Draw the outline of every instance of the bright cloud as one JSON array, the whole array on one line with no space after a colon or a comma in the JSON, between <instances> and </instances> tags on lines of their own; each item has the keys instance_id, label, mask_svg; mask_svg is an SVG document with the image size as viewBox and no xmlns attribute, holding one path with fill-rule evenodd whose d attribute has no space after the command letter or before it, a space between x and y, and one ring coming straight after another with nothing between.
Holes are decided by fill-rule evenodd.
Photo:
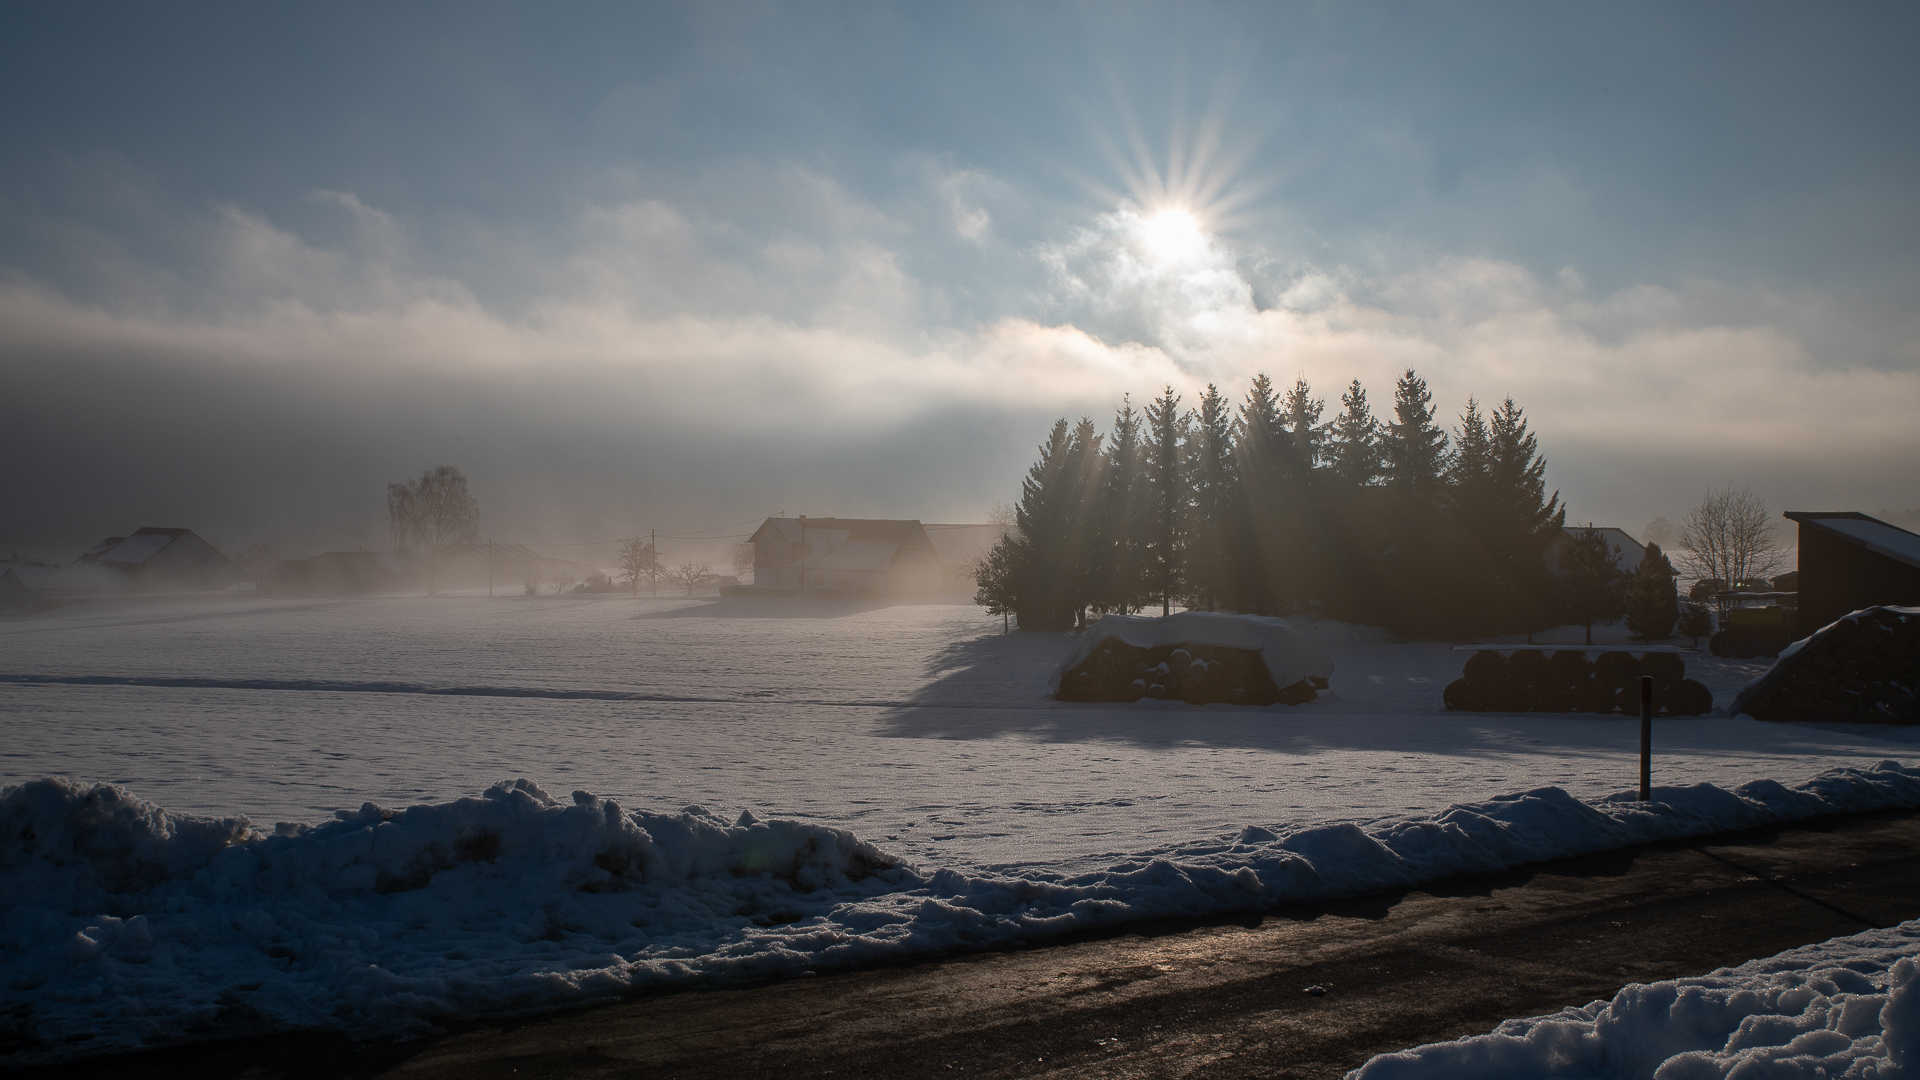
<instances>
[{"instance_id":1,"label":"bright cloud","mask_svg":"<svg viewBox=\"0 0 1920 1080\"><path fill-rule=\"evenodd\" d=\"M348 213L352 227L337 244L313 243L257 213L216 205L171 266L101 246L112 271L84 298L19 275L0 290L0 353L38 407L162 435L188 414L240 441L245 422L187 400L210 381L279 415L312 446L372 472L352 482L373 491L386 474L481 448L433 442L421 429L474 437L529 495L627 476L638 499L689 496L686 476L663 481L648 465L700 447L699 488L717 516L750 516L802 475L815 498L880 511L912 490L922 502L892 512L964 517L1008 496L1051 415L1106 417L1126 392L1138 401L1171 384L1189 400L1209 381L1238 398L1253 373L1306 378L1330 401L1358 377L1384 414L1399 372L1419 368L1449 419L1469 395L1516 398L1529 411L1576 516L1637 523L1682 509L1699 489L1728 479L1756 485L1776 504L1869 500L1912 479L1906 463L1920 458L1920 376L1912 370L1812 356L1796 331L1827 318L1828 299L1782 297L1705 282L1677 290L1645 285L1595 298L1572 270L1546 279L1499 259L1442 258L1386 278L1238 249L1182 211L1113 210L1061 241L1002 255L1006 276L1035 282L984 319L940 321L944 288L911 272L910 227L806 170L760 170L751 182L789 210L779 226L730 219L694 202L654 196L581 206L570 245L556 253L496 246L541 287L511 306L488 301L444 265L428 266L414 253L406 223L342 191L313 197ZM858 477L807 467L808 455L879 454L915 442L942 447L924 482L858 491ZM989 227L962 197L982 179L949 173L929 190L962 240L978 240ZM104 413L89 401L132 371L158 394ZM557 486L540 478L549 467L572 474ZM46 449L14 444L16 458Z\"/></svg>"}]
</instances>

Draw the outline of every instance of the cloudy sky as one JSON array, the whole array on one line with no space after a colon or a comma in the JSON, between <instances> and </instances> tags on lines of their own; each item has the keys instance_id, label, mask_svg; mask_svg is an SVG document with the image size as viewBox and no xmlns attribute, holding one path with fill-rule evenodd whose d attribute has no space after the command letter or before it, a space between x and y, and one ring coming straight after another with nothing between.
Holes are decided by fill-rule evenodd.
<instances>
[{"instance_id":1,"label":"cloudy sky","mask_svg":"<svg viewBox=\"0 0 1920 1080\"><path fill-rule=\"evenodd\" d=\"M1109 418L1123 396L1218 385L1237 399L1254 373L1307 380L1330 401L1357 377L1383 410L1398 371L1418 368L1451 421L1467 397L1516 399L1530 414L1574 519L1636 528L1658 514L1678 518L1708 485L1749 485L1776 510L1920 507L1920 7L1878 4L1325 4L72 5L12 9L0 48L0 546L50 553L142 525L187 525L230 547L265 538L285 555L385 542L384 484L445 462L467 472L495 538L548 544L726 525L776 512L970 520L1009 500L1053 416Z\"/></svg>"}]
</instances>

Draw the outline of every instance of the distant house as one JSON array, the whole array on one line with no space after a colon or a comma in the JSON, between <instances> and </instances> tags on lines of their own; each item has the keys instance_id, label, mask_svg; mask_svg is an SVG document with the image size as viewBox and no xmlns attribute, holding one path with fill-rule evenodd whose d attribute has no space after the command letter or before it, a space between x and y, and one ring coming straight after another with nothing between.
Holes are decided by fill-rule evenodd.
<instances>
[{"instance_id":1,"label":"distant house","mask_svg":"<svg viewBox=\"0 0 1920 1080\"><path fill-rule=\"evenodd\" d=\"M997 540L999 527L978 525L925 525L915 520L768 517L750 539L754 547L754 584L728 590L733 595L800 595L874 599L957 595L973 591L967 572L968 561L991 544L989 529Z\"/></svg>"},{"instance_id":2,"label":"distant house","mask_svg":"<svg viewBox=\"0 0 1920 1080\"><path fill-rule=\"evenodd\" d=\"M73 565L62 567L8 564L0 572L0 608L40 610L80 601L144 593L224 590L245 580L245 574L232 561L189 529L148 527L127 536L108 537L84 551Z\"/></svg>"},{"instance_id":3,"label":"distant house","mask_svg":"<svg viewBox=\"0 0 1920 1080\"><path fill-rule=\"evenodd\" d=\"M50 567L17 563L6 564L0 572L0 610L42 610L70 603L133 593L136 589L133 581L124 570L94 565L76 565L64 567Z\"/></svg>"},{"instance_id":4,"label":"distant house","mask_svg":"<svg viewBox=\"0 0 1920 1080\"><path fill-rule=\"evenodd\" d=\"M81 555L80 564L124 572L135 588L145 590L221 590L246 580L246 574L222 553L187 528L142 528L125 538L110 538Z\"/></svg>"},{"instance_id":5,"label":"distant house","mask_svg":"<svg viewBox=\"0 0 1920 1080\"><path fill-rule=\"evenodd\" d=\"M1798 634L1804 636L1855 610L1876 605L1920 605L1920 535L1858 512L1787 512L1783 516L1798 523Z\"/></svg>"},{"instance_id":6,"label":"distant house","mask_svg":"<svg viewBox=\"0 0 1920 1080\"><path fill-rule=\"evenodd\" d=\"M1609 527L1594 527L1593 531L1603 534L1614 553L1615 566L1623 573L1634 573L1645 555L1645 547L1621 529ZM1586 528L1564 528L1543 554L1542 559L1549 571L1558 574L1567 572L1564 562L1568 548Z\"/></svg>"}]
</instances>

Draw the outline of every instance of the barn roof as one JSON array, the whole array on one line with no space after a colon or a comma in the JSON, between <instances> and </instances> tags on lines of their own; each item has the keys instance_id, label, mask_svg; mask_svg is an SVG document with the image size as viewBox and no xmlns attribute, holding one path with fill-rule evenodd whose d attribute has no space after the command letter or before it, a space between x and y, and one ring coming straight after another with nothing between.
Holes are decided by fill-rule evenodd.
<instances>
[{"instance_id":1,"label":"barn roof","mask_svg":"<svg viewBox=\"0 0 1920 1080\"><path fill-rule=\"evenodd\" d=\"M1786 512L1783 516L1800 524L1916 568L1920 568L1920 535L1858 512Z\"/></svg>"},{"instance_id":2,"label":"barn roof","mask_svg":"<svg viewBox=\"0 0 1920 1080\"><path fill-rule=\"evenodd\" d=\"M1603 536L1615 553L1615 565L1622 573L1633 573L1645 555L1645 547L1624 530L1616 527L1582 526L1566 526L1561 531L1561 537L1556 540L1551 551L1550 565L1559 570L1557 550L1579 538L1578 534L1589 529Z\"/></svg>"},{"instance_id":3,"label":"barn roof","mask_svg":"<svg viewBox=\"0 0 1920 1080\"><path fill-rule=\"evenodd\" d=\"M178 536L187 530L157 529L142 529L99 555L97 561L105 564L134 565L142 563L176 540Z\"/></svg>"}]
</instances>

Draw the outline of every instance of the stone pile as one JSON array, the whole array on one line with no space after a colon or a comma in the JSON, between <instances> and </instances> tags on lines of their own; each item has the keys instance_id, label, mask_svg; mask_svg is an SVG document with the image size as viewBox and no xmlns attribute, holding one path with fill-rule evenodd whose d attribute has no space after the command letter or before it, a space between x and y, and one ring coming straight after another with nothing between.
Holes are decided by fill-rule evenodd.
<instances>
[{"instance_id":1,"label":"stone pile","mask_svg":"<svg viewBox=\"0 0 1920 1080\"><path fill-rule=\"evenodd\" d=\"M1875 607L1846 615L1783 654L1770 671L1736 698L1735 709L1762 720L1803 720L1898 724L1920 724L1920 608Z\"/></svg>"},{"instance_id":2,"label":"stone pile","mask_svg":"<svg viewBox=\"0 0 1920 1080\"><path fill-rule=\"evenodd\" d=\"M1086 660L1063 674L1055 698L1069 701L1132 702L1144 699L1176 699L1192 704L1222 703L1247 705L1300 704L1315 699L1326 682L1312 678L1284 688L1277 688L1258 651L1193 643L1138 648L1111 636L1096 646Z\"/></svg>"},{"instance_id":3,"label":"stone pile","mask_svg":"<svg viewBox=\"0 0 1920 1080\"><path fill-rule=\"evenodd\" d=\"M1638 717L1640 709L1639 684L1642 675L1654 678L1654 715L1675 716L1701 715L1713 710L1712 692L1700 682L1685 678L1684 662L1678 654L1651 652L1639 656L1626 652L1600 652L1592 660L1581 650L1542 651L1517 649L1509 657L1491 649L1478 651L1466 662L1462 678L1446 686L1442 699L1448 708L1465 711L1623 713Z\"/></svg>"}]
</instances>

